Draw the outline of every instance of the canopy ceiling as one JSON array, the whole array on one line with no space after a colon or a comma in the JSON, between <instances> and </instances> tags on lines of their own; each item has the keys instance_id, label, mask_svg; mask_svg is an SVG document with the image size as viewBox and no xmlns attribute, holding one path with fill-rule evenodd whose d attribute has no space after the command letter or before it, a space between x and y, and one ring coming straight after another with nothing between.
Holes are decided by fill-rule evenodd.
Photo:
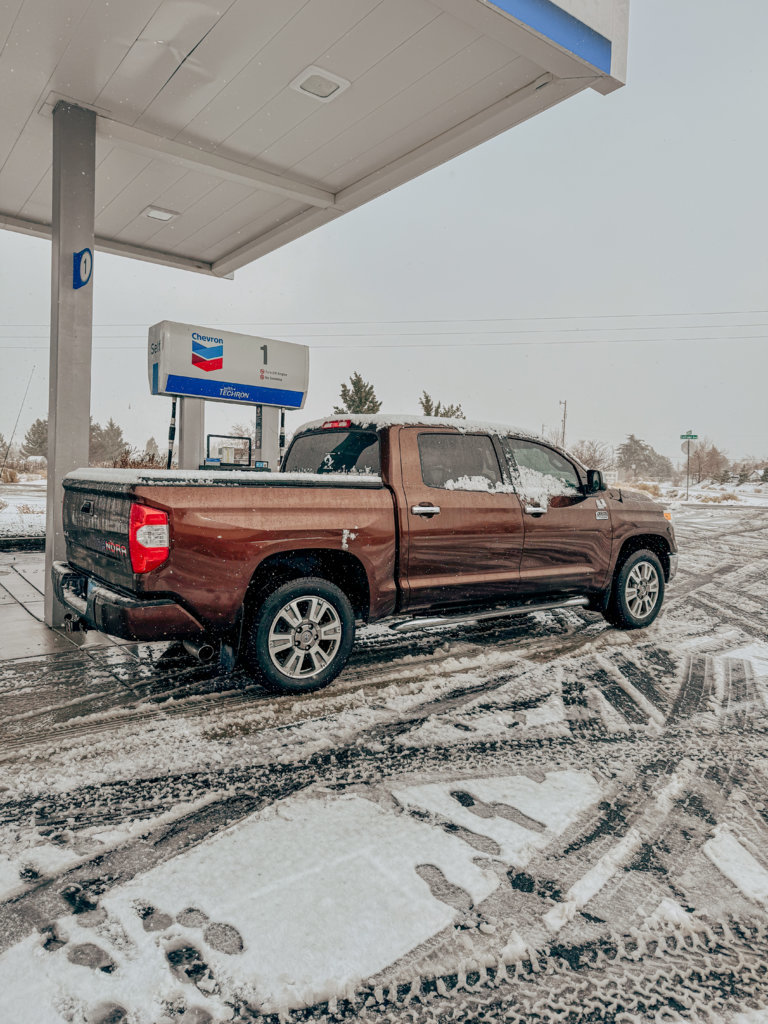
<instances>
[{"instance_id":1,"label":"canopy ceiling","mask_svg":"<svg viewBox=\"0 0 768 1024\"><path fill-rule=\"evenodd\" d=\"M49 237L51 216L51 110L63 98L97 113L96 245L103 250L222 276L590 86L605 93L623 84L626 52L627 0L380 0L7 0L0 11L0 227Z\"/></svg>"}]
</instances>

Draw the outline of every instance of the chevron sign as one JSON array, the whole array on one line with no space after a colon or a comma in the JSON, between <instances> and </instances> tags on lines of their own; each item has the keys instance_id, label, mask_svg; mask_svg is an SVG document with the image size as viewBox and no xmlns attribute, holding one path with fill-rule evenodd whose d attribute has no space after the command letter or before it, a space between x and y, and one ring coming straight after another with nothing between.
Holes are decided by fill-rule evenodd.
<instances>
[{"instance_id":1,"label":"chevron sign","mask_svg":"<svg viewBox=\"0 0 768 1024\"><path fill-rule=\"evenodd\" d=\"M203 336L195 332L192 336L192 365L206 372L222 369L223 365L223 339L214 337Z\"/></svg>"}]
</instances>

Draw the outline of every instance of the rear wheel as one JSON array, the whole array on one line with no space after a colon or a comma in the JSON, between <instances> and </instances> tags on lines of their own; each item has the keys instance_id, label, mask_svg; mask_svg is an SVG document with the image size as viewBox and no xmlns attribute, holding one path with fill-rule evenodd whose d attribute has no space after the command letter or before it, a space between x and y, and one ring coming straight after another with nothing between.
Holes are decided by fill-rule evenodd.
<instances>
[{"instance_id":1,"label":"rear wheel","mask_svg":"<svg viewBox=\"0 0 768 1024\"><path fill-rule=\"evenodd\" d=\"M339 587L319 577L309 577L291 581L280 586L265 599L254 618L246 639L243 656L246 667L265 687L275 692L296 693L310 692L328 684L341 672L348 659L353 644L355 628L354 615L349 599Z\"/></svg>"},{"instance_id":2,"label":"rear wheel","mask_svg":"<svg viewBox=\"0 0 768 1024\"><path fill-rule=\"evenodd\" d=\"M654 621L660 611L664 595L664 576L661 564L656 554L649 550L640 550L629 555L617 570L605 616L610 623L622 629L631 629L642 628Z\"/></svg>"}]
</instances>

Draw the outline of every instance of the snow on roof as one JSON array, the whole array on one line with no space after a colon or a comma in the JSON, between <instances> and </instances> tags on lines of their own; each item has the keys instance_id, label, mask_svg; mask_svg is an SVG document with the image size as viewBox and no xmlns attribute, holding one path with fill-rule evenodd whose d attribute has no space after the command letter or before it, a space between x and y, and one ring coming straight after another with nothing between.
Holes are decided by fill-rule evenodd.
<instances>
[{"instance_id":1,"label":"snow on roof","mask_svg":"<svg viewBox=\"0 0 768 1024\"><path fill-rule=\"evenodd\" d=\"M414 414L410 415L394 414L364 414L345 413L307 422L296 430L296 434L306 430L322 428L323 424L333 420L350 420L355 426L374 426L378 429L396 425L417 426L439 426L455 428L463 432L483 432L504 435L510 434L536 440L545 440L539 436L524 429L507 424L445 417L436 417Z\"/></svg>"},{"instance_id":2,"label":"snow on roof","mask_svg":"<svg viewBox=\"0 0 768 1024\"><path fill-rule=\"evenodd\" d=\"M481 432L503 436L511 435L529 440L541 442L557 450L565 452L564 448L527 429L508 424L485 421L443 417L436 417L414 414L409 415L397 414L365 414L343 413L307 422L296 429L294 437L305 431L322 428L324 423L335 420L349 420L356 426L370 426L381 429L391 426L432 426L453 428L465 433ZM568 452L569 457L585 468L576 457Z\"/></svg>"}]
</instances>

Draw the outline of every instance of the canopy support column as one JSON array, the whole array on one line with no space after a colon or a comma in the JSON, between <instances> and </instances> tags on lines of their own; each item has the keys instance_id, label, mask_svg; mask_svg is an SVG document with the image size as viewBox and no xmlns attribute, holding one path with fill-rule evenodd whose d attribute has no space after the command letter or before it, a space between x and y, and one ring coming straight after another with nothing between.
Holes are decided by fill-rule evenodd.
<instances>
[{"instance_id":1,"label":"canopy support column","mask_svg":"<svg viewBox=\"0 0 768 1024\"><path fill-rule=\"evenodd\" d=\"M184 396L179 398L179 434L178 465L179 469L196 470L203 464L205 445L205 399Z\"/></svg>"},{"instance_id":2,"label":"canopy support column","mask_svg":"<svg viewBox=\"0 0 768 1024\"><path fill-rule=\"evenodd\" d=\"M66 549L62 520L63 478L70 471L89 464L89 451L93 302L91 276L94 241L94 206L96 114L62 100L53 110L52 274L51 299L46 541L45 620L49 626L62 626L66 609L56 599L52 591L50 571L53 561L66 559Z\"/></svg>"}]
</instances>

